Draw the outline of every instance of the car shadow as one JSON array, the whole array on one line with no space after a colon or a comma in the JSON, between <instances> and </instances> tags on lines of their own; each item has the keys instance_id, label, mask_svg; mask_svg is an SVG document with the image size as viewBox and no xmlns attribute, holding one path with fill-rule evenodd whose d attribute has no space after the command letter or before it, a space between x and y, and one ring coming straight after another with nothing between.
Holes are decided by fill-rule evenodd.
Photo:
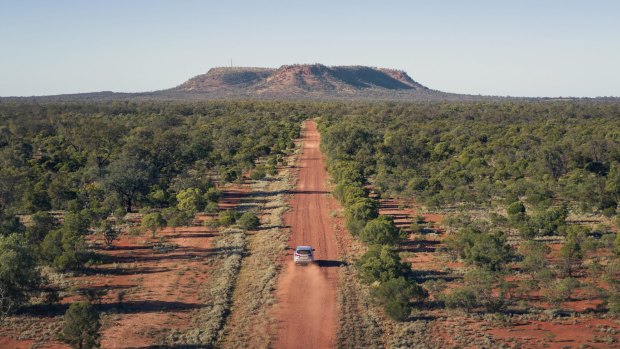
<instances>
[{"instance_id":1,"label":"car shadow","mask_svg":"<svg viewBox=\"0 0 620 349\"><path fill-rule=\"evenodd\" d=\"M331 260L316 260L316 264L320 267L339 267L348 265L347 263L343 261Z\"/></svg>"}]
</instances>

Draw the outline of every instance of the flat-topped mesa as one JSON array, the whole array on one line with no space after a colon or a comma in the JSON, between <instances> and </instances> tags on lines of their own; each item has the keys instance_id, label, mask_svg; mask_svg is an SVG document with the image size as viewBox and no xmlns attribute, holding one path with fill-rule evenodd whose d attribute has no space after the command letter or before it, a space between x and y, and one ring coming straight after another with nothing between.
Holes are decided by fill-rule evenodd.
<instances>
[{"instance_id":1,"label":"flat-topped mesa","mask_svg":"<svg viewBox=\"0 0 620 349\"><path fill-rule=\"evenodd\" d=\"M276 69L262 68L238 67L217 67L211 69L205 74L199 75L190 79L178 87L181 90L193 92L212 92L222 90L246 88L265 79L273 73Z\"/></svg>"},{"instance_id":2,"label":"flat-topped mesa","mask_svg":"<svg viewBox=\"0 0 620 349\"><path fill-rule=\"evenodd\" d=\"M284 65L277 69L265 68L225 67L213 68L205 74L194 77L178 87L179 90L190 92L206 92L235 91L245 93L249 95L254 94L302 93L308 92L329 94L348 93L367 89L380 91L399 90L427 90L427 88L417 83L403 71L390 69L361 66L334 66L330 67L320 64L297 64L293 65Z\"/></svg>"}]
</instances>

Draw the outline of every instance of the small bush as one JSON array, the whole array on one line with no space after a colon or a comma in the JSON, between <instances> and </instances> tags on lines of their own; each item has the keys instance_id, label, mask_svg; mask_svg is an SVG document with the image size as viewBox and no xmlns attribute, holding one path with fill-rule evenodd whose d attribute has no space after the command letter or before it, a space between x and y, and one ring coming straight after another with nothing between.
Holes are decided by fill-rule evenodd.
<instances>
[{"instance_id":1,"label":"small bush","mask_svg":"<svg viewBox=\"0 0 620 349\"><path fill-rule=\"evenodd\" d=\"M422 299L428 296L427 292L417 284L401 276L397 278L391 279L381 283L376 287L371 290L371 294L379 303L383 305L387 316L398 321L405 321L409 316L411 312L410 298Z\"/></svg>"},{"instance_id":2,"label":"small bush","mask_svg":"<svg viewBox=\"0 0 620 349\"><path fill-rule=\"evenodd\" d=\"M347 207L345 212L347 219L352 219L366 221L377 218L378 216L378 210L377 203L375 200L368 198L362 198L353 203Z\"/></svg>"},{"instance_id":3,"label":"small bush","mask_svg":"<svg viewBox=\"0 0 620 349\"><path fill-rule=\"evenodd\" d=\"M479 303L476 294L475 290L469 287L463 287L453 290L449 295L443 295L440 297L448 308L462 308L470 310L475 308L479 306Z\"/></svg>"},{"instance_id":4,"label":"small bush","mask_svg":"<svg viewBox=\"0 0 620 349\"><path fill-rule=\"evenodd\" d=\"M251 172L250 177L251 179L256 180L260 180L266 177L266 171L265 169L261 167L257 167Z\"/></svg>"},{"instance_id":5,"label":"small bush","mask_svg":"<svg viewBox=\"0 0 620 349\"><path fill-rule=\"evenodd\" d=\"M610 296L607 302L608 304L608 309L610 313L617 316L620 315L620 294L615 294Z\"/></svg>"},{"instance_id":6,"label":"small bush","mask_svg":"<svg viewBox=\"0 0 620 349\"><path fill-rule=\"evenodd\" d=\"M193 216L204 208L204 201L202 191L198 188L188 188L181 191L176 195L177 202L177 208L181 211L185 212Z\"/></svg>"},{"instance_id":7,"label":"small bush","mask_svg":"<svg viewBox=\"0 0 620 349\"><path fill-rule=\"evenodd\" d=\"M390 318L397 321L406 321L411 313L412 307L408 301L396 300L389 300L384 306L385 314Z\"/></svg>"},{"instance_id":8,"label":"small bush","mask_svg":"<svg viewBox=\"0 0 620 349\"><path fill-rule=\"evenodd\" d=\"M205 212L208 213L216 213L219 211L219 207L217 203L215 202L209 202L205 207Z\"/></svg>"},{"instance_id":9,"label":"small bush","mask_svg":"<svg viewBox=\"0 0 620 349\"><path fill-rule=\"evenodd\" d=\"M153 212L145 215L142 219L141 224L142 228L146 229L151 231L153 238L156 234L157 230L165 226L166 222L161 213L157 212Z\"/></svg>"},{"instance_id":10,"label":"small bush","mask_svg":"<svg viewBox=\"0 0 620 349\"><path fill-rule=\"evenodd\" d=\"M260 226L260 220L253 212L249 211L244 213L243 213L239 219L238 223L241 227L242 228L248 230L254 230Z\"/></svg>"},{"instance_id":11,"label":"small bush","mask_svg":"<svg viewBox=\"0 0 620 349\"><path fill-rule=\"evenodd\" d=\"M68 344L73 348L80 349L99 348L100 328L100 322L99 315L88 302L78 302L71 304L64 316L64 325L59 337L64 342Z\"/></svg>"},{"instance_id":12,"label":"small bush","mask_svg":"<svg viewBox=\"0 0 620 349\"><path fill-rule=\"evenodd\" d=\"M399 255L390 246L384 245L372 245L364 255L360 259L357 263L358 270L363 281L370 283L377 281L383 282L392 279L397 278L406 274L410 270L410 266L406 263L401 262Z\"/></svg>"},{"instance_id":13,"label":"small bush","mask_svg":"<svg viewBox=\"0 0 620 349\"><path fill-rule=\"evenodd\" d=\"M234 210L224 210L226 211L221 211L218 216L218 222L220 226L224 226L225 227L230 226L236 223L236 222L239 217L239 213Z\"/></svg>"},{"instance_id":14,"label":"small bush","mask_svg":"<svg viewBox=\"0 0 620 349\"><path fill-rule=\"evenodd\" d=\"M347 229L352 235L357 236L359 235L366 225L368 223L364 220L354 219L347 219L346 224Z\"/></svg>"},{"instance_id":15,"label":"small bush","mask_svg":"<svg viewBox=\"0 0 620 349\"><path fill-rule=\"evenodd\" d=\"M476 268L469 271L464 278L465 286L455 289L449 294L439 296L448 308L463 308L469 310L476 308L482 308L492 312L504 310L508 302L508 296L507 289L509 284L504 281L501 274L486 269Z\"/></svg>"},{"instance_id":16,"label":"small bush","mask_svg":"<svg viewBox=\"0 0 620 349\"><path fill-rule=\"evenodd\" d=\"M108 223L106 222L103 228L102 233L104 240L105 243L107 247L111 247L116 239L118 238L120 234L120 230L117 229L113 227Z\"/></svg>"},{"instance_id":17,"label":"small bush","mask_svg":"<svg viewBox=\"0 0 620 349\"><path fill-rule=\"evenodd\" d=\"M506 236L500 233L489 233L470 227L459 230L455 237L447 240L448 248L455 252L469 264L479 266L494 271L501 270L512 257L512 252L511 248L506 241Z\"/></svg>"},{"instance_id":18,"label":"small bush","mask_svg":"<svg viewBox=\"0 0 620 349\"><path fill-rule=\"evenodd\" d=\"M204 200L211 203L216 203L220 200L222 196L222 192L216 188L214 187L210 187L203 196Z\"/></svg>"},{"instance_id":19,"label":"small bush","mask_svg":"<svg viewBox=\"0 0 620 349\"><path fill-rule=\"evenodd\" d=\"M393 220L387 216L382 215L368 222L360 234L360 239L364 242L370 244L394 244L399 241L401 232L394 224Z\"/></svg>"},{"instance_id":20,"label":"small bush","mask_svg":"<svg viewBox=\"0 0 620 349\"><path fill-rule=\"evenodd\" d=\"M561 280L554 281L546 291L545 296L549 302L553 305L557 307L563 302L568 300L571 296L576 288L579 287L579 281L571 277L566 278Z\"/></svg>"},{"instance_id":21,"label":"small bush","mask_svg":"<svg viewBox=\"0 0 620 349\"><path fill-rule=\"evenodd\" d=\"M33 254L32 248L26 236L22 234L12 234L7 237L0 235L0 323L4 317L23 304L27 302L33 292L39 288L41 279Z\"/></svg>"}]
</instances>

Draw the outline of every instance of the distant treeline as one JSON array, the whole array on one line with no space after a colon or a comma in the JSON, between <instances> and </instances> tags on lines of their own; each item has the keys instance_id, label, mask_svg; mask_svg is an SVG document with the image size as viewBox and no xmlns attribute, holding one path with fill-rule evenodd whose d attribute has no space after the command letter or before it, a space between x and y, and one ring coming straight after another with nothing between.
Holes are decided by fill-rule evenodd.
<instances>
[{"instance_id":1,"label":"distant treeline","mask_svg":"<svg viewBox=\"0 0 620 349\"><path fill-rule=\"evenodd\" d=\"M88 208L104 214L120 208L130 211L145 205L159 207L174 203L176 193L188 188L207 189L213 180L231 181L240 176L241 172L255 167L257 159L264 158L273 167L299 134L299 122L311 113L302 108L278 103L243 102L221 103L112 102L108 103L4 103L0 105L0 212L3 217L40 211Z\"/></svg>"}]
</instances>

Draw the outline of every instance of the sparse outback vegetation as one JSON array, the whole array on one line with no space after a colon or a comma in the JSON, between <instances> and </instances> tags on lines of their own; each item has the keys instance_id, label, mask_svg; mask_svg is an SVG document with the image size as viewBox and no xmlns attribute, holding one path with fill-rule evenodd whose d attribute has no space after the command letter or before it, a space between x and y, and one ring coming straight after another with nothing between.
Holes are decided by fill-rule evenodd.
<instances>
[{"instance_id":1,"label":"sparse outback vegetation","mask_svg":"<svg viewBox=\"0 0 620 349\"><path fill-rule=\"evenodd\" d=\"M346 228L361 246L349 255L351 263L346 266L347 288L361 281L358 291L340 297L348 313L381 307L383 315L360 317L389 346L414 346L423 339L429 347L441 347L439 332L456 338L452 345L499 347L499 328L527 324L528 330L542 332L536 326L552 326L551 332L572 320L584 328L593 319L607 324L620 313L619 287L620 235L617 230L620 204L620 106L614 102L588 101L433 102L433 103L266 102L266 101L158 102L159 101L55 102L4 101L0 104L0 310L4 318L25 319L27 313L45 303L36 296L57 292L51 303L85 297L79 281L98 273L102 285L117 275L144 268L145 274L166 269L131 264L143 251L152 252L153 238L140 235L140 225L161 240L156 245L174 246L165 240L172 234L181 236L191 228L202 229L204 236L215 237L215 251L208 247L178 249L179 268L174 270L180 280L194 271L182 269L188 261L200 261L204 253L218 272L191 286L202 286L202 299L210 305L193 312L202 322L199 326L168 334L167 344L217 344L227 319L246 247L263 241L254 235L282 244L285 239L272 226L259 228L258 211L222 206L225 184L268 185L283 164L283 156L293 151L293 139L299 137L299 121L318 116L322 148L333 183L333 194L342 205ZM150 290L102 290L100 301L123 317L122 311L135 310L135 297L149 296ZM276 277L277 267L262 269L261 295L270 294ZM100 247L119 244L124 239L141 240L126 250ZM394 198L403 214L386 213L385 200ZM258 259L275 265L274 256L281 252L274 244L265 244L279 253L260 254ZM343 337L355 334L339 333L339 343L357 343ZM256 326L254 322L234 320L239 326ZM146 256L156 262L172 255ZM229 228L226 239L215 228Z\"/></svg>"}]
</instances>

